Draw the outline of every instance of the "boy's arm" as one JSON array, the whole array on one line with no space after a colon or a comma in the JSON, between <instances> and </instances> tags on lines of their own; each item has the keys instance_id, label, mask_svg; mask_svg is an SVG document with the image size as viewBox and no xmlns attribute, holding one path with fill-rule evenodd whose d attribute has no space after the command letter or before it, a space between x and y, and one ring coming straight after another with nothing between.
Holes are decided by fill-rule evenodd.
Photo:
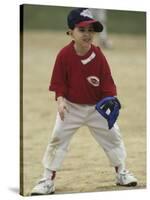
<instances>
[{"instance_id":1,"label":"boy's arm","mask_svg":"<svg viewBox=\"0 0 150 200\"><path fill-rule=\"evenodd\" d=\"M66 83L66 77L67 79L65 65L63 61L64 61L64 58L62 54L60 53L59 53L56 59L55 64L53 70L53 71L49 88L50 91L54 91L56 95L55 98L57 102L58 106L58 110L61 120L65 120L64 119L65 110L67 110L67 106L65 101L64 98L66 95L67 90Z\"/></svg>"},{"instance_id":2,"label":"boy's arm","mask_svg":"<svg viewBox=\"0 0 150 200\"><path fill-rule=\"evenodd\" d=\"M66 95L67 90L66 83L67 76L66 69L64 62L63 63L64 59L63 56L59 53L56 59L55 64L54 66L52 75L50 83L49 88L50 91L54 91L56 95L56 101L59 96L65 97Z\"/></svg>"},{"instance_id":3,"label":"boy's arm","mask_svg":"<svg viewBox=\"0 0 150 200\"><path fill-rule=\"evenodd\" d=\"M113 79L109 65L104 55L102 53L102 64L101 62L102 68L101 84L102 91L103 93L103 97L112 96L117 96L117 89L115 83Z\"/></svg>"}]
</instances>

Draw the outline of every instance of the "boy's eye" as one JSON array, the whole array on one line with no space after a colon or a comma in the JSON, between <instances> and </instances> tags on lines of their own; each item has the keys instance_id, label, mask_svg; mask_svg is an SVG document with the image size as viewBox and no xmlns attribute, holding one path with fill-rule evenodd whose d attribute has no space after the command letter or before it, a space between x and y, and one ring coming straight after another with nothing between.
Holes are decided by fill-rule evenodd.
<instances>
[{"instance_id":1,"label":"boy's eye","mask_svg":"<svg viewBox=\"0 0 150 200\"><path fill-rule=\"evenodd\" d=\"M92 29L87 30L90 32L94 32L94 29L90 28Z\"/></svg>"},{"instance_id":2,"label":"boy's eye","mask_svg":"<svg viewBox=\"0 0 150 200\"><path fill-rule=\"evenodd\" d=\"M80 33L81 32L85 32L85 29L83 28L79 28Z\"/></svg>"},{"instance_id":3,"label":"boy's eye","mask_svg":"<svg viewBox=\"0 0 150 200\"><path fill-rule=\"evenodd\" d=\"M88 31L89 32L93 32L94 31L93 28L91 28L87 29L87 30L83 28L79 28L80 33L81 32L85 32Z\"/></svg>"}]
</instances>

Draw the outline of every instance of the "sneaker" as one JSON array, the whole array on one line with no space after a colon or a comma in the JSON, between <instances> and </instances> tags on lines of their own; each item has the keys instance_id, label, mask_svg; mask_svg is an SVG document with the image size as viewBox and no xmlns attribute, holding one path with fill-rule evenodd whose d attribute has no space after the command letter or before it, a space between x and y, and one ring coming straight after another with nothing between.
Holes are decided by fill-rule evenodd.
<instances>
[{"instance_id":1,"label":"sneaker","mask_svg":"<svg viewBox=\"0 0 150 200\"><path fill-rule=\"evenodd\" d=\"M55 191L54 181L50 179L42 178L32 190L31 193L31 195L42 195L53 194Z\"/></svg>"},{"instance_id":2,"label":"sneaker","mask_svg":"<svg viewBox=\"0 0 150 200\"><path fill-rule=\"evenodd\" d=\"M137 184L137 179L132 175L134 174L132 174L128 171L126 170L121 171L123 172L118 173L116 177L117 179L116 185L123 186L131 187L132 186L136 186Z\"/></svg>"}]
</instances>

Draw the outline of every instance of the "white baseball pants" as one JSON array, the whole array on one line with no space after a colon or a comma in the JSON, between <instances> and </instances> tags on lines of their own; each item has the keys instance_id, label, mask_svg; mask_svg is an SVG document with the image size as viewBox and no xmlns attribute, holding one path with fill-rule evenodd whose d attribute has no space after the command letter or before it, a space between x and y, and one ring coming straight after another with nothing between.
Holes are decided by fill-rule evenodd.
<instances>
[{"instance_id":1,"label":"white baseball pants","mask_svg":"<svg viewBox=\"0 0 150 200\"><path fill-rule=\"evenodd\" d=\"M121 137L118 125L115 123L114 127L109 130L107 122L95 109L95 105L81 105L69 102L67 99L66 101L69 113L66 112L64 122L60 118L59 113L57 113L56 122L53 130L51 139L48 145L43 158L43 164L45 168L56 171L60 169L62 162L67 151L71 139L74 134L81 126L86 125L95 139L104 150L112 166L124 165L125 160L126 156L126 153L123 141Z\"/></svg>"}]
</instances>

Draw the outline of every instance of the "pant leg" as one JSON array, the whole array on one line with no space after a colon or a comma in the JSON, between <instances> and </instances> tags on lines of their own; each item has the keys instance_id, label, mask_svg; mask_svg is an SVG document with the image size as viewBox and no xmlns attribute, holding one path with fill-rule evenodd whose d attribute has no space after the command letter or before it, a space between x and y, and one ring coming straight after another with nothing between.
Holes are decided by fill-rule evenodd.
<instances>
[{"instance_id":1,"label":"pant leg","mask_svg":"<svg viewBox=\"0 0 150 200\"><path fill-rule=\"evenodd\" d=\"M57 115L55 124L50 141L45 152L43 159L43 163L44 167L55 171L59 170L63 161L65 156L68 149L68 146L72 137L77 130L77 129L81 127L83 122L84 118L83 112L80 112L80 108L75 104L73 104L68 101L65 102L67 102L67 106L69 110L69 113L66 112L64 121L61 120L58 112Z\"/></svg>"},{"instance_id":2,"label":"pant leg","mask_svg":"<svg viewBox=\"0 0 150 200\"><path fill-rule=\"evenodd\" d=\"M124 144L122 137L120 133L120 130L116 122L113 128L109 130L108 127L107 121L96 111L94 107L92 108L91 106L91 111L87 124L93 136L100 145L101 145L105 152L112 166L116 167L114 166L124 165L125 160L126 156L126 152Z\"/></svg>"}]
</instances>

